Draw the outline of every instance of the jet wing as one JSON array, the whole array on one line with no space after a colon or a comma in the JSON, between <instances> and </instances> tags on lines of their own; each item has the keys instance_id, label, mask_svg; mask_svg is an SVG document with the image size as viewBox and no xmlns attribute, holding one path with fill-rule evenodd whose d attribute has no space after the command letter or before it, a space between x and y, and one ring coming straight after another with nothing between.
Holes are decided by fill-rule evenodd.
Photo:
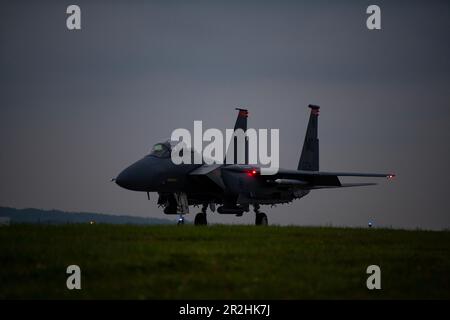
<instances>
[{"instance_id":1,"label":"jet wing","mask_svg":"<svg viewBox=\"0 0 450 320\"><path fill-rule=\"evenodd\" d=\"M363 186L374 185L374 183L354 183L342 184L339 179L339 177L367 177L386 178L390 179L396 176L390 173L363 173L341 172L330 172L314 171L298 170L280 169L275 175L259 175L259 168L254 166L244 165L232 165L224 168L227 170L246 173L252 172L256 172L260 179L264 179L268 182L272 182L276 184L296 186L300 188L313 189L348 187Z\"/></svg>"}]
</instances>

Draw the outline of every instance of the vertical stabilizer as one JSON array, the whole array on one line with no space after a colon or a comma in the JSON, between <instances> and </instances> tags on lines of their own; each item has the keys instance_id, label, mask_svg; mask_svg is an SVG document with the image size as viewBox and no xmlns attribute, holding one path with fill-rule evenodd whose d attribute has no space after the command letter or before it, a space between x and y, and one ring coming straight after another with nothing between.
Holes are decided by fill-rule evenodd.
<instances>
[{"instance_id":1,"label":"vertical stabilizer","mask_svg":"<svg viewBox=\"0 0 450 320\"><path fill-rule=\"evenodd\" d=\"M309 105L308 107L311 109L310 116L306 133L302 151L298 166L298 170L319 171L319 151L318 128L318 121L319 111L320 107L315 105Z\"/></svg>"},{"instance_id":2,"label":"vertical stabilizer","mask_svg":"<svg viewBox=\"0 0 450 320\"><path fill-rule=\"evenodd\" d=\"M247 109L236 108L237 111L238 109L238 114L234 128L234 132L238 129L242 129L245 133L247 129L247 125L248 111ZM237 144L238 142L236 137L234 137L234 144L233 142L234 147L233 152L234 150L234 158L231 162L235 164L237 163L237 152L238 148ZM248 142L246 137L245 142L245 162L247 165L248 161ZM228 151L231 144L225 149L227 150L227 154L224 160L224 163L227 163Z\"/></svg>"}]
</instances>

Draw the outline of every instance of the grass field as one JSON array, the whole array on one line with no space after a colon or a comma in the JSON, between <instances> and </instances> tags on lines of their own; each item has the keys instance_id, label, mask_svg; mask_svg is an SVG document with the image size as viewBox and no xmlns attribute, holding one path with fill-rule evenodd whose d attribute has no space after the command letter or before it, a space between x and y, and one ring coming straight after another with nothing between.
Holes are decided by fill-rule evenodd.
<instances>
[{"instance_id":1,"label":"grass field","mask_svg":"<svg viewBox=\"0 0 450 320\"><path fill-rule=\"evenodd\" d=\"M379 229L362 229L295 227L214 226L206 227L182 226L144 226L81 225L47 226L29 225L14 225L0 228L0 298L39 299L117 299L343 299L450 298L450 232L410 231ZM82 271L82 290L69 291L66 287L66 267L72 264L79 265ZM366 287L366 267L373 264L381 266L381 290L369 291Z\"/></svg>"}]
</instances>

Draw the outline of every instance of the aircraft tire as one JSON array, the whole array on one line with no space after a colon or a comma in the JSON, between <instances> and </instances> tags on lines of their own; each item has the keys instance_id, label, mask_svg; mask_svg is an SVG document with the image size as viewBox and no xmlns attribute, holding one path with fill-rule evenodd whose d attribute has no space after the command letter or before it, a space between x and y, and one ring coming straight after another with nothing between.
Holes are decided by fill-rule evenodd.
<instances>
[{"instance_id":1,"label":"aircraft tire","mask_svg":"<svg viewBox=\"0 0 450 320\"><path fill-rule=\"evenodd\" d=\"M267 226L268 224L268 219L266 214L262 212L258 212L257 214L256 212L255 225L260 225Z\"/></svg>"},{"instance_id":2,"label":"aircraft tire","mask_svg":"<svg viewBox=\"0 0 450 320\"><path fill-rule=\"evenodd\" d=\"M206 213L201 212L195 215L194 225L207 225L207 218Z\"/></svg>"}]
</instances>

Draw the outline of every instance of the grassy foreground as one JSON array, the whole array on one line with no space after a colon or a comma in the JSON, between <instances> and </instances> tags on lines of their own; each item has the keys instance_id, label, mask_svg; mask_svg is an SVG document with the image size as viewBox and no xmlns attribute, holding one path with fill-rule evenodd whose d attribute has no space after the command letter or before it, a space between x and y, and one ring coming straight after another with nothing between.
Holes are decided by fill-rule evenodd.
<instances>
[{"instance_id":1,"label":"grassy foreground","mask_svg":"<svg viewBox=\"0 0 450 320\"><path fill-rule=\"evenodd\" d=\"M422 298L450 299L450 232L408 231L377 229L362 229L290 227L218 226L202 227L186 226L144 226L82 225L48 226L27 225L15 225L0 228L0 298L39 299L86 299L90 298L103 299L285 299L339 299L356 298L361 299ZM66 267L72 264L79 265L82 271L82 290L69 291L66 287ZM381 290L369 291L366 287L366 267L373 264L381 266Z\"/></svg>"}]
</instances>

